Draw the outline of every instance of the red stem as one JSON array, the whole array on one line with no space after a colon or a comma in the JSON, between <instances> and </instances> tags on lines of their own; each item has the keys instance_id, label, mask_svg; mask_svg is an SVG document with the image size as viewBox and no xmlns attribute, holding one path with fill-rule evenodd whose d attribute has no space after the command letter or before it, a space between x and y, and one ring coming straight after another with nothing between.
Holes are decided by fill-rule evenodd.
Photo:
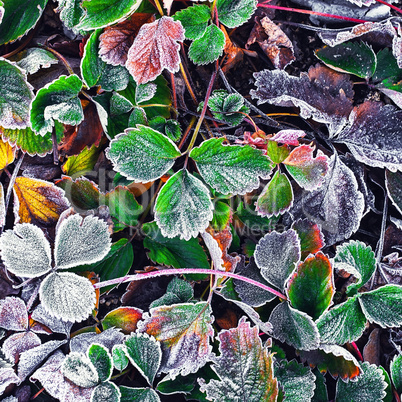
<instances>
[{"instance_id":1,"label":"red stem","mask_svg":"<svg viewBox=\"0 0 402 402\"><path fill-rule=\"evenodd\" d=\"M318 12L313 11L309 10L293 8L284 7L272 5L262 3L258 3L256 7L262 7L281 10L285 11L294 12L305 14L316 15L324 17L337 19L358 23L362 23L369 22L366 20L358 19L336 15Z\"/></svg>"},{"instance_id":2,"label":"red stem","mask_svg":"<svg viewBox=\"0 0 402 402\"><path fill-rule=\"evenodd\" d=\"M127 275L123 277L96 283L92 286L96 289L112 285L118 285L122 283L141 280L149 278L179 274L205 274L225 277L229 277L240 280L261 288L287 301L287 297L278 291L257 281L234 273L216 270L197 268L180 268L178 269L166 269L155 271L140 273L133 275Z\"/></svg>"},{"instance_id":3,"label":"red stem","mask_svg":"<svg viewBox=\"0 0 402 402\"><path fill-rule=\"evenodd\" d=\"M363 361L364 360L362 355L360 351L355 342L350 342L351 347L352 346L356 353L360 361Z\"/></svg>"}]
</instances>

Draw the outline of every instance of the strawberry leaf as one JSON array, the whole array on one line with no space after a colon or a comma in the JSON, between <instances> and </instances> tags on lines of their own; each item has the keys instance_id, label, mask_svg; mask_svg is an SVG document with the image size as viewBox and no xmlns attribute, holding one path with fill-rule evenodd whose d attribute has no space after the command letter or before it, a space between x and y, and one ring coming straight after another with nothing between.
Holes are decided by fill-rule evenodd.
<instances>
[{"instance_id":1,"label":"strawberry leaf","mask_svg":"<svg viewBox=\"0 0 402 402\"><path fill-rule=\"evenodd\" d=\"M119 387L121 394L121 402L130 402L134 401L139 402L160 402L160 399L157 393L153 389L149 388L134 388L123 386Z\"/></svg>"},{"instance_id":2,"label":"strawberry leaf","mask_svg":"<svg viewBox=\"0 0 402 402\"><path fill-rule=\"evenodd\" d=\"M111 141L110 146L106 152L107 157L113 162L115 170L121 173L130 180L137 182L146 182L154 180L160 177L172 167L176 159L181 155L180 151L174 143L168 138L162 134L148 127L139 125L137 128L129 128L123 133L118 135L115 139Z\"/></svg>"},{"instance_id":3,"label":"strawberry leaf","mask_svg":"<svg viewBox=\"0 0 402 402\"><path fill-rule=\"evenodd\" d=\"M217 139L213 138L203 142L201 146L193 149L190 153L190 157L195 160L198 169L203 179L213 188L223 194L244 194L251 191L259 186L259 181L258 176L266 179L270 176L272 165L268 158L259 150L255 149L248 145L242 146L233 145L223 146L223 138Z\"/></svg>"},{"instance_id":4,"label":"strawberry leaf","mask_svg":"<svg viewBox=\"0 0 402 402\"><path fill-rule=\"evenodd\" d=\"M392 381L398 393L398 394L402 394L402 356L398 354L397 354L391 362L390 365L390 370Z\"/></svg>"},{"instance_id":5,"label":"strawberry leaf","mask_svg":"<svg viewBox=\"0 0 402 402\"><path fill-rule=\"evenodd\" d=\"M290 154L290 150L288 146L284 145L280 146L279 143L273 140L268 140L267 145L267 155L271 161L275 163L276 164L282 163L288 156Z\"/></svg>"},{"instance_id":6,"label":"strawberry leaf","mask_svg":"<svg viewBox=\"0 0 402 402\"><path fill-rule=\"evenodd\" d=\"M199 233L205 230L213 216L213 207L207 187L198 179L189 173L184 168L170 177L159 193L154 207L155 213L155 219L160 229L163 236L172 238L180 235L180 239L188 240L192 237L196 237Z\"/></svg>"},{"instance_id":7,"label":"strawberry leaf","mask_svg":"<svg viewBox=\"0 0 402 402\"><path fill-rule=\"evenodd\" d=\"M257 0L218 0L216 4L217 10L218 11L219 21L229 28L234 28L239 26L243 24L249 20L257 7Z\"/></svg>"},{"instance_id":8,"label":"strawberry leaf","mask_svg":"<svg viewBox=\"0 0 402 402\"><path fill-rule=\"evenodd\" d=\"M82 83L77 75L71 75L69 76L61 76L38 91L35 98L32 103L31 112L31 124L34 131L43 136L53 128L55 120L68 125L78 125L84 118L83 110L78 95L82 87Z\"/></svg>"},{"instance_id":9,"label":"strawberry leaf","mask_svg":"<svg viewBox=\"0 0 402 402\"><path fill-rule=\"evenodd\" d=\"M37 72L42 68L48 68L52 66L51 65L59 63L57 57L50 52L44 49L38 48L31 48L23 51L18 55L22 57L17 63L18 66L26 71L27 74L33 74Z\"/></svg>"},{"instance_id":10,"label":"strawberry leaf","mask_svg":"<svg viewBox=\"0 0 402 402\"><path fill-rule=\"evenodd\" d=\"M118 386L114 383L107 381L109 382L104 382L98 385L93 391L91 398L91 402L121 402L121 393Z\"/></svg>"},{"instance_id":11,"label":"strawberry leaf","mask_svg":"<svg viewBox=\"0 0 402 402\"><path fill-rule=\"evenodd\" d=\"M386 182L385 182L388 195L392 202L395 207L396 207L400 214L402 214L402 172L396 172L394 173L386 169Z\"/></svg>"},{"instance_id":12,"label":"strawberry leaf","mask_svg":"<svg viewBox=\"0 0 402 402\"><path fill-rule=\"evenodd\" d=\"M67 28L73 29L79 22L85 13L81 6L82 2L81 0L58 0L58 7L56 11L60 13L59 16L61 20Z\"/></svg>"},{"instance_id":13,"label":"strawberry leaf","mask_svg":"<svg viewBox=\"0 0 402 402\"><path fill-rule=\"evenodd\" d=\"M162 351L162 362L159 370L163 372L169 372L170 377L174 377L179 374L184 376L190 373L194 373L208 361L212 348L209 344L209 338L213 336L211 308L209 304L205 302L199 302L195 304L189 303L178 304L169 306L161 306L156 308L150 309L150 315L145 316L145 320L139 323L139 330L153 336L157 341L161 343Z\"/></svg>"},{"instance_id":14,"label":"strawberry leaf","mask_svg":"<svg viewBox=\"0 0 402 402\"><path fill-rule=\"evenodd\" d=\"M320 316L320 317L316 322L320 335L321 342L328 344L333 344L342 345L346 343L355 341L361 337L365 329L367 323L367 319L364 314L356 297L352 297L345 302L334 307Z\"/></svg>"},{"instance_id":15,"label":"strawberry leaf","mask_svg":"<svg viewBox=\"0 0 402 402\"><path fill-rule=\"evenodd\" d=\"M184 35L186 39L196 40L202 37L208 25L208 22L211 18L211 11L209 7L205 5L193 5L195 6L188 7L180 11L176 12L174 16L174 20L180 21L185 31Z\"/></svg>"},{"instance_id":16,"label":"strawberry leaf","mask_svg":"<svg viewBox=\"0 0 402 402\"><path fill-rule=\"evenodd\" d=\"M111 377L113 369L112 358L107 349L102 345L96 344L92 344L88 350L87 354L89 359L95 368L97 372L99 380L103 382L104 381L108 381Z\"/></svg>"},{"instance_id":17,"label":"strawberry leaf","mask_svg":"<svg viewBox=\"0 0 402 402\"><path fill-rule=\"evenodd\" d=\"M319 225L315 224L307 219L299 219L292 224L292 228L296 231L300 240L301 254L301 258L304 259L310 254L314 254L318 252L325 245L324 238L321 232Z\"/></svg>"},{"instance_id":18,"label":"strawberry leaf","mask_svg":"<svg viewBox=\"0 0 402 402\"><path fill-rule=\"evenodd\" d=\"M238 327L228 330L221 331L218 336L220 343L219 347L220 355L215 361L211 368L217 373L219 380L211 379L207 385L204 379L199 379L201 392L206 392L208 400L223 402L231 402L236 400L251 401L264 401L275 402L278 395L278 385L273 373L273 362L272 355L268 352L267 348L262 346L262 342L258 335L258 327L250 328L250 324L243 317L240 321Z\"/></svg>"},{"instance_id":19,"label":"strawberry leaf","mask_svg":"<svg viewBox=\"0 0 402 402\"><path fill-rule=\"evenodd\" d=\"M189 302L194 296L194 292L192 286L187 282L176 277L174 277L168 285L165 294L159 298L155 300L150 304L150 308L153 308L165 305L166 306L176 304Z\"/></svg>"},{"instance_id":20,"label":"strawberry leaf","mask_svg":"<svg viewBox=\"0 0 402 402\"><path fill-rule=\"evenodd\" d=\"M15 297L7 297L0 301L0 327L7 330L16 331L26 331L28 328L28 315L26 306L23 300L19 298Z\"/></svg>"},{"instance_id":21,"label":"strawberry leaf","mask_svg":"<svg viewBox=\"0 0 402 402\"><path fill-rule=\"evenodd\" d=\"M98 384L99 380L98 374L95 368L90 359L86 356L80 353L72 352L68 355L67 355L63 363L61 370L64 376L77 385L84 388L89 388L94 386Z\"/></svg>"},{"instance_id":22,"label":"strawberry leaf","mask_svg":"<svg viewBox=\"0 0 402 402\"><path fill-rule=\"evenodd\" d=\"M123 371L128 366L129 362L128 358L125 352L125 349L123 345L114 345L112 350L112 354L113 364L116 369L120 371Z\"/></svg>"},{"instance_id":23,"label":"strawberry leaf","mask_svg":"<svg viewBox=\"0 0 402 402\"><path fill-rule=\"evenodd\" d=\"M319 251L315 256L311 255L302 262L299 263L295 271L289 279L287 283L287 293L293 307L310 315L315 320L328 309L331 304L335 292L334 285L333 273L331 264L327 256Z\"/></svg>"},{"instance_id":24,"label":"strawberry leaf","mask_svg":"<svg viewBox=\"0 0 402 402\"><path fill-rule=\"evenodd\" d=\"M138 321L142 318L142 310L138 309L134 307L125 306L123 307L119 307L111 311L106 314L102 321L102 326L104 330L111 328L117 328L121 329L124 334L129 334L136 331Z\"/></svg>"}]
</instances>

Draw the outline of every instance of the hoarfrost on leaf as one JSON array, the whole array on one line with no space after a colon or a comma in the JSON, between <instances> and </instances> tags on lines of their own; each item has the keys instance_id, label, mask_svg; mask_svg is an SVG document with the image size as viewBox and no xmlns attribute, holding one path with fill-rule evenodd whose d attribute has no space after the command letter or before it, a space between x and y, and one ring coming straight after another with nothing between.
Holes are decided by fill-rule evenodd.
<instances>
[{"instance_id":1,"label":"hoarfrost on leaf","mask_svg":"<svg viewBox=\"0 0 402 402\"><path fill-rule=\"evenodd\" d=\"M243 24L249 20L253 14L257 7L257 0L219 0L216 2L216 6L218 13L219 17L219 21L225 25L229 28L234 28L239 26Z\"/></svg>"},{"instance_id":2,"label":"hoarfrost on leaf","mask_svg":"<svg viewBox=\"0 0 402 402\"><path fill-rule=\"evenodd\" d=\"M7 330L16 331L25 331L28 327L28 315L26 306L23 300L19 298L15 297L7 297L0 301L0 327Z\"/></svg>"},{"instance_id":3,"label":"hoarfrost on leaf","mask_svg":"<svg viewBox=\"0 0 402 402\"><path fill-rule=\"evenodd\" d=\"M110 380L113 370L112 357L108 350L105 346L98 344L92 344L87 351L87 355L91 362L94 366L98 374L99 380L102 382Z\"/></svg>"},{"instance_id":4,"label":"hoarfrost on leaf","mask_svg":"<svg viewBox=\"0 0 402 402\"><path fill-rule=\"evenodd\" d=\"M26 331L18 333L11 335L3 342L2 349L4 352L6 358L13 362L17 362L20 354L26 351L38 346L42 343L40 339L37 335L30 331Z\"/></svg>"},{"instance_id":5,"label":"hoarfrost on leaf","mask_svg":"<svg viewBox=\"0 0 402 402\"><path fill-rule=\"evenodd\" d=\"M68 337L70 332L74 322L70 321L60 320L52 315L44 308L42 304L39 304L32 313L31 317L32 319L45 325L53 332L64 334Z\"/></svg>"},{"instance_id":6,"label":"hoarfrost on leaf","mask_svg":"<svg viewBox=\"0 0 402 402\"><path fill-rule=\"evenodd\" d=\"M85 353L91 344L95 343L100 344L104 346L111 352L114 345L122 343L124 339L124 335L118 329L114 328L108 328L99 334L93 333L85 333L79 334L72 338L70 342L70 350L73 352Z\"/></svg>"},{"instance_id":7,"label":"hoarfrost on leaf","mask_svg":"<svg viewBox=\"0 0 402 402\"><path fill-rule=\"evenodd\" d=\"M108 381L100 384L95 388L91 396L91 402L120 402L121 398L121 394L118 386L113 383Z\"/></svg>"},{"instance_id":8,"label":"hoarfrost on leaf","mask_svg":"<svg viewBox=\"0 0 402 402\"><path fill-rule=\"evenodd\" d=\"M37 72L41 68L49 68L53 64L57 64L59 59L50 52L44 49L38 48L30 48L23 52L24 57L16 64L23 69L29 74L33 74Z\"/></svg>"},{"instance_id":9,"label":"hoarfrost on leaf","mask_svg":"<svg viewBox=\"0 0 402 402\"><path fill-rule=\"evenodd\" d=\"M64 376L77 385L84 388L89 388L94 386L98 384L99 380L98 374L95 368L88 357L83 354L75 352L71 352L69 355L68 354L63 362L61 370Z\"/></svg>"},{"instance_id":10,"label":"hoarfrost on leaf","mask_svg":"<svg viewBox=\"0 0 402 402\"><path fill-rule=\"evenodd\" d=\"M0 368L0 393L1 395L10 384L15 384L19 385L21 382L20 378L16 375L14 369L10 367L4 367Z\"/></svg>"}]
</instances>

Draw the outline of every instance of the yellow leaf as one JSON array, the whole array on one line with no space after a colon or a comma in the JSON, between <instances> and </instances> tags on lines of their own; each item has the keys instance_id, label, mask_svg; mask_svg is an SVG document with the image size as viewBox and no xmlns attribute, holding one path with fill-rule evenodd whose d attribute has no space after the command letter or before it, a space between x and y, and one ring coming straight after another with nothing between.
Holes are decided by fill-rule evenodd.
<instances>
[{"instance_id":1,"label":"yellow leaf","mask_svg":"<svg viewBox=\"0 0 402 402\"><path fill-rule=\"evenodd\" d=\"M4 142L4 141L0 139L0 170L4 169L6 167L14 161L15 157L16 148L11 147L11 146L8 142Z\"/></svg>"},{"instance_id":2,"label":"yellow leaf","mask_svg":"<svg viewBox=\"0 0 402 402\"><path fill-rule=\"evenodd\" d=\"M69 207L69 203L67 199L64 195L64 191L51 183L41 180L24 177L17 177L13 188L14 194L14 209L16 221L22 223L26 222L41 225L50 225L57 221L61 213Z\"/></svg>"}]
</instances>

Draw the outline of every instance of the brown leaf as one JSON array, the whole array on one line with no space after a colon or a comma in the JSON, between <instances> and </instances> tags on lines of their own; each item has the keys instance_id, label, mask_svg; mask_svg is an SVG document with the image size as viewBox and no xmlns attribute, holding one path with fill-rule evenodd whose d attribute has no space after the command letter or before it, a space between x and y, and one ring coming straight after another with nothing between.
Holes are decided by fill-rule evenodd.
<instances>
[{"instance_id":1,"label":"brown leaf","mask_svg":"<svg viewBox=\"0 0 402 402\"><path fill-rule=\"evenodd\" d=\"M127 60L127 56L129 49L133 43L135 37L143 24L155 21L155 17L153 14L145 13L136 13L132 15L130 20L124 21L113 26L106 27L99 38L99 55L103 61L116 66L120 65L124 66Z\"/></svg>"},{"instance_id":2,"label":"brown leaf","mask_svg":"<svg viewBox=\"0 0 402 402\"><path fill-rule=\"evenodd\" d=\"M246 49L252 44L256 42L260 45L261 48L271 61L276 69L283 69L295 60L294 52L292 43L285 33L274 23L267 17L261 19L257 17L255 19L255 24L251 32L248 40L246 44Z\"/></svg>"},{"instance_id":3,"label":"brown leaf","mask_svg":"<svg viewBox=\"0 0 402 402\"><path fill-rule=\"evenodd\" d=\"M367 343L364 347L363 352L364 361L368 362L371 364L376 364L378 367L380 364L380 335L381 331L379 328L375 328L371 333L369 337L369 339Z\"/></svg>"},{"instance_id":4,"label":"brown leaf","mask_svg":"<svg viewBox=\"0 0 402 402\"><path fill-rule=\"evenodd\" d=\"M153 80L165 69L173 73L178 71L180 61L179 52L180 46L176 41L184 41L184 29L179 21L175 21L170 17L164 16L156 21L151 23L143 24L128 53L128 59L126 63L127 68L134 78L137 84L143 84Z\"/></svg>"},{"instance_id":5,"label":"brown leaf","mask_svg":"<svg viewBox=\"0 0 402 402\"><path fill-rule=\"evenodd\" d=\"M225 28L221 24L221 29L224 34L226 39L224 49L224 54L226 55L226 59L224 64L222 68L223 73L226 73L237 64L243 61L244 51L236 43L231 40Z\"/></svg>"}]
</instances>

